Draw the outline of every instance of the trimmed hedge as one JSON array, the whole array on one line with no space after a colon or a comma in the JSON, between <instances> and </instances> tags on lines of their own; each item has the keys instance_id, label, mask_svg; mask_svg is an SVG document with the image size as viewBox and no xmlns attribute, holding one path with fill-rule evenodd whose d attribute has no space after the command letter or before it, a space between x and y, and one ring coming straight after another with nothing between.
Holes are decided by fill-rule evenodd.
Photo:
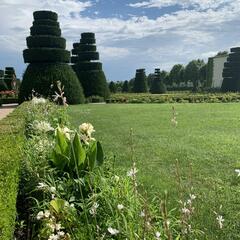
<instances>
[{"instance_id":1,"label":"trimmed hedge","mask_svg":"<svg viewBox=\"0 0 240 240\"><path fill-rule=\"evenodd\" d=\"M27 40L27 47L30 48L40 48L44 47L51 48L58 48L65 49L66 47L66 41L64 38L60 37L44 35L43 36L39 35L37 36L31 36L27 37L26 42Z\"/></svg>"},{"instance_id":2,"label":"trimmed hedge","mask_svg":"<svg viewBox=\"0 0 240 240\"><path fill-rule=\"evenodd\" d=\"M81 33L81 38L84 39L95 39L95 33L89 32L83 32L85 33Z\"/></svg>"},{"instance_id":3,"label":"trimmed hedge","mask_svg":"<svg viewBox=\"0 0 240 240\"><path fill-rule=\"evenodd\" d=\"M48 26L54 26L59 28L59 22L53 20L47 19L41 19L33 21L33 26L45 25Z\"/></svg>"},{"instance_id":4,"label":"trimmed hedge","mask_svg":"<svg viewBox=\"0 0 240 240\"><path fill-rule=\"evenodd\" d=\"M50 86L52 83L56 83L56 81L61 81L62 85L64 85L64 89L65 95L69 104L78 104L84 102L84 97L82 88L75 73L72 68L68 65L63 63L31 63L27 68L24 74L22 83L20 88L19 101L22 102L28 99L31 94L33 88L37 93L38 93L46 97L53 95L56 89L51 89Z\"/></svg>"},{"instance_id":5,"label":"trimmed hedge","mask_svg":"<svg viewBox=\"0 0 240 240\"><path fill-rule=\"evenodd\" d=\"M58 20L58 16L57 13L50 11L37 11L33 13L33 14L35 20L39 20L48 19L56 21Z\"/></svg>"},{"instance_id":6,"label":"trimmed hedge","mask_svg":"<svg viewBox=\"0 0 240 240\"><path fill-rule=\"evenodd\" d=\"M80 43L83 44L96 44L96 39L92 38L85 38L83 39L84 38L80 39Z\"/></svg>"},{"instance_id":7,"label":"trimmed hedge","mask_svg":"<svg viewBox=\"0 0 240 240\"><path fill-rule=\"evenodd\" d=\"M98 70L102 70L102 63L98 62L80 62L75 65L73 65L73 68L74 70L79 69L79 71L87 71Z\"/></svg>"},{"instance_id":8,"label":"trimmed hedge","mask_svg":"<svg viewBox=\"0 0 240 240\"><path fill-rule=\"evenodd\" d=\"M60 37L61 35L61 29L57 27L51 26L37 25L39 26L34 26L30 28L30 32L32 36L41 35L49 35L56 36Z\"/></svg>"},{"instance_id":9,"label":"trimmed hedge","mask_svg":"<svg viewBox=\"0 0 240 240\"><path fill-rule=\"evenodd\" d=\"M15 225L16 213L16 200L18 188L19 172L20 160L22 156L21 151L24 141L24 119L23 112L24 105L18 108L6 118L0 121L0 146L1 144L0 153L0 210L1 214L0 223L0 240L6 240L13 239L13 234Z\"/></svg>"},{"instance_id":10,"label":"trimmed hedge","mask_svg":"<svg viewBox=\"0 0 240 240\"><path fill-rule=\"evenodd\" d=\"M97 52L80 52L82 53L78 55L79 62L80 61L86 61L95 60L99 60L99 53Z\"/></svg>"},{"instance_id":11,"label":"trimmed hedge","mask_svg":"<svg viewBox=\"0 0 240 240\"><path fill-rule=\"evenodd\" d=\"M83 87L85 96L88 97L93 96L97 96L104 97L104 99L108 98L110 94L109 89L107 84L105 75L103 71L80 71L80 69L77 69L76 73Z\"/></svg>"},{"instance_id":12,"label":"trimmed hedge","mask_svg":"<svg viewBox=\"0 0 240 240\"><path fill-rule=\"evenodd\" d=\"M9 71L14 72L14 68L12 67L7 67L6 66L5 71Z\"/></svg>"},{"instance_id":13,"label":"trimmed hedge","mask_svg":"<svg viewBox=\"0 0 240 240\"><path fill-rule=\"evenodd\" d=\"M77 48L76 46L72 51L72 54L75 55L77 55L83 52L95 52L96 50L96 45L87 45L79 44Z\"/></svg>"},{"instance_id":14,"label":"trimmed hedge","mask_svg":"<svg viewBox=\"0 0 240 240\"><path fill-rule=\"evenodd\" d=\"M25 49L23 52L24 62L27 63L45 63L49 62L49 63L53 62L57 62L68 63L70 58L70 52L64 49L50 48L33 48L31 49Z\"/></svg>"}]
</instances>

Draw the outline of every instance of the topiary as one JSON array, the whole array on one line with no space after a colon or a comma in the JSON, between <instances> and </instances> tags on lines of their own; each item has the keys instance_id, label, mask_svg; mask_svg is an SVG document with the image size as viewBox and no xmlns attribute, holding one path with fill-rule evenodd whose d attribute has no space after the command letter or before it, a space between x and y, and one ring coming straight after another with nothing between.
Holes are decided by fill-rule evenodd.
<instances>
[{"instance_id":1,"label":"topiary","mask_svg":"<svg viewBox=\"0 0 240 240\"><path fill-rule=\"evenodd\" d=\"M4 80L6 87L7 85L7 89L5 90L13 90L14 86L12 85L14 85L14 81L16 81L16 76L15 71L13 67L6 67L5 69L5 73L3 78L3 82Z\"/></svg>"},{"instance_id":2,"label":"topiary","mask_svg":"<svg viewBox=\"0 0 240 240\"><path fill-rule=\"evenodd\" d=\"M166 93L166 87L161 78L161 74L160 69L155 69L154 79L153 80L151 86L150 92L153 94L161 94Z\"/></svg>"},{"instance_id":3,"label":"topiary","mask_svg":"<svg viewBox=\"0 0 240 240\"><path fill-rule=\"evenodd\" d=\"M234 47L236 48L231 48L231 52L228 57L226 63L224 63L224 67L222 75L223 77L223 82L221 87L221 91L226 92L233 92L240 91L240 47Z\"/></svg>"},{"instance_id":4,"label":"topiary","mask_svg":"<svg viewBox=\"0 0 240 240\"><path fill-rule=\"evenodd\" d=\"M102 63L98 62L91 62L94 60L99 60L99 53L95 51L97 50L95 43L96 43L95 34L93 33L82 33L81 36L80 43L73 43L72 58L71 56L72 67L76 73L83 87L85 96L87 97L94 96L99 96L105 99L109 97L109 90L105 75L102 69Z\"/></svg>"},{"instance_id":5,"label":"topiary","mask_svg":"<svg viewBox=\"0 0 240 240\"><path fill-rule=\"evenodd\" d=\"M23 55L25 63L30 63L24 73L19 95L19 101L22 102L31 96L32 90L45 97L52 96L57 90L57 81L60 81L64 87L64 95L66 96L68 104L76 104L84 102L84 96L82 88L75 73L68 64L70 61L70 52L66 50L66 40L61 37L61 30L57 21L58 18L57 13L49 11L37 11L33 13L34 19L33 25L31 28L31 36L27 37L27 43L28 49L23 50Z\"/></svg>"},{"instance_id":6,"label":"topiary","mask_svg":"<svg viewBox=\"0 0 240 240\"><path fill-rule=\"evenodd\" d=\"M126 80L125 80L122 87L122 92L126 92L124 93L130 92L129 82Z\"/></svg>"},{"instance_id":7,"label":"topiary","mask_svg":"<svg viewBox=\"0 0 240 240\"><path fill-rule=\"evenodd\" d=\"M135 78L133 86L133 92L136 93L142 93L147 92L147 83L146 78L145 69L137 69L136 72Z\"/></svg>"}]
</instances>

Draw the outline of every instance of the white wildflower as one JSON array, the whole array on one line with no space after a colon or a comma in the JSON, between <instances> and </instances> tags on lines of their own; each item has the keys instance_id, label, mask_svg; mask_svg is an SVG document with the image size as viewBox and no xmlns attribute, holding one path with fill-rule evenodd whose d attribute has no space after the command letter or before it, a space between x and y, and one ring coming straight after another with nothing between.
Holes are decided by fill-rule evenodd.
<instances>
[{"instance_id":1,"label":"white wildflower","mask_svg":"<svg viewBox=\"0 0 240 240\"><path fill-rule=\"evenodd\" d=\"M132 169L129 169L131 170L127 173L127 177L128 176L132 178L133 178L137 175L136 174L138 171L135 165L135 164L134 162Z\"/></svg>"},{"instance_id":2,"label":"white wildflower","mask_svg":"<svg viewBox=\"0 0 240 240\"><path fill-rule=\"evenodd\" d=\"M160 240L161 233L157 231L155 234L156 238L156 239Z\"/></svg>"},{"instance_id":3,"label":"white wildflower","mask_svg":"<svg viewBox=\"0 0 240 240\"><path fill-rule=\"evenodd\" d=\"M235 173L236 172L238 177L240 177L240 169L235 169Z\"/></svg>"},{"instance_id":4,"label":"white wildflower","mask_svg":"<svg viewBox=\"0 0 240 240\"><path fill-rule=\"evenodd\" d=\"M33 125L34 129L40 132L47 132L55 130L53 129L55 128L51 127L50 123L46 122L47 121L42 121L34 120Z\"/></svg>"},{"instance_id":5,"label":"white wildflower","mask_svg":"<svg viewBox=\"0 0 240 240\"><path fill-rule=\"evenodd\" d=\"M41 182L39 183L38 184L37 189L46 189L48 187L47 184Z\"/></svg>"},{"instance_id":6,"label":"white wildflower","mask_svg":"<svg viewBox=\"0 0 240 240\"><path fill-rule=\"evenodd\" d=\"M59 235L51 234L48 239L49 240L58 240L59 239Z\"/></svg>"},{"instance_id":7,"label":"white wildflower","mask_svg":"<svg viewBox=\"0 0 240 240\"><path fill-rule=\"evenodd\" d=\"M216 219L218 222L220 229L224 228L223 227L223 224L224 220L223 216L219 215L218 215Z\"/></svg>"},{"instance_id":8,"label":"white wildflower","mask_svg":"<svg viewBox=\"0 0 240 240\"><path fill-rule=\"evenodd\" d=\"M115 175L114 178L116 182L119 182L120 179L119 176Z\"/></svg>"},{"instance_id":9,"label":"white wildflower","mask_svg":"<svg viewBox=\"0 0 240 240\"><path fill-rule=\"evenodd\" d=\"M91 215L94 215L92 216L96 215L97 211L97 209L99 206L100 205L96 202L95 202L89 211Z\"/></svg>"},{"instance_id":10,"label":"white wildflower","mask_svg":"<svg viewBox=\"0 0 240 240\"><path fill-rule=\"evenodd\" d=\"M50 211L49 210L45 210L44 215L46 218L49 218L50 215Z\"/></svg>"},{"instance_id":11,"label":"white wildflower","mask_svg":"<svg viewBox=\"0 0 240 240\"><path fill-rule=\"evenodd\" d=\"M58 224L56 224L55 227L56 231L59 231L62 227L60 223Z\"/></svg>"},{"instance_id":12,"label":"white wildflower","mask_svg":"<svg viewBox=\"0 0 240 240\"><path fill-rule=\"evenodd\" d=\"M74 208L75 206L72 202L70 205L71 208Z\"/></svg>"},{"instance_id":13,"label":"white wildflower","mask_svg":"<svg viewBox=\"0 0 240 240\"><path fill-rule=\"evenodd\" d=\"M145 211L141 211L140 216L141 217L145 217Z\"/></svg>"},{"instance_id":14,"label":"white wildflower","mask_svg":"<svg viewBox=\"0 0 240 240\"><path fill-rule=\"evenodd\" d=\"M191 213L189 209L185 207L183 208L182 209L182 213L187 214L187 215Z\"/></svg>"},{"instance_id":15,"label":"white wildflower","mask_svg":"<svg viewBox=\"0 0 240 240\"><path fill-rule=\"evenodd\" d=\"M193 194L190 194L190 198L191 200L195 200L196 198L197 197Z\"/></svg>"},{"instance_id":16,"label":"white wildflower","mask_svg":"<svg viewBox=\"0 0 240 240\"><path fill-rule=\"evenodd\" d=\"M43 211L41 211L37 214L37 218L36 216L37 220L38 220L42 219L44 216L44 215Z\"/></svg>"},{"instance_id":17,"label":"white wildflower","mask_svg":"<svg viewBox=\"0 0 240 240\"><path fill-rule=\"evenodd\" d=\"M109 226L108 231L111 235L115 235L119 234L120 231L111 227L110 228Z\"/></svg>"},{"instance_id":18,"label":"white wildflower","mask_svg":"<svg viewBox=\"0 0 240 240\"><path fill-rule=\"evenodd\" d=\"M124 209L124 206L122 204L118 204L117 206L118 210L120 210Z\"/></svg>"},{"instance_id":19,"label":"white wildflower","mask_svg":"<svg viewBox=\"0 0 240 240\"><path fill-rule=\"evenodd\" d=\"M62 237L66 234L62 231L61 231L57 233L60 237Z\"/></svg>"},{"instance_id":20,"label":"white wildflower","mask_svg":"<svg viewBox=\"0 0 240 240\"><path fill-rule=\"evenodd\" d=\"M71 139L71 135L70 135L73 131L66 127L67 126L62 127L58 126L55 132L55 136L56 134L56 132L57 130L64 134L67 139L70 140Z\"/></svg>"},{"instance_id":21,"label":"white wildflower","mask_svg":"<svg viewBox=\"0 0 240 240\"><path fill-rule=\"evenodd\" d=\"M79 129L81 133L86 135L90 137L92 136L90 135L94 132L95 132L93 125L89 123L84 123L80 125L79 128Z\"/></svg>"},{"instance_id":22,"label":"white wildflower","mask_svg":"<svg viewBox=\"0 0 240 240\"><path fill-rule=\"evenodd\" d=\"M171 120L172 125L176 127L178 123L176 119L176 117L173 117Z\"/></svg>"},{"instance_id":23,"label":"white wildflower","mask_svg":"<svg viewBox=\"0 0 240 240\"><path fill-rule=\"evenodd\" d=\"M48 223L47 225L51 230L53 233L55 230L55 225L51 223Z\"/></svg>"},{"instance_id":24,"label":"white wildflower","mask_svg":"<svg viewBox=\"0 0 240 240\"><path fill-rule=\"evenodd\" d=\"M45 104L46 103L46 99L42 98L39 98L35 97L32 99L32 103L35 104Z\"/></svg>"},{"instance_id":25,"label":"white wildflower","mask_svg":"<svg viewBox=\"0 0 240 240\"><path fill-rule=\"evenodd\" d=\"M52 188L51 186L49 190L51 191L49 192L55 193L56 192L56 188L52 186Z\"/></svg>"}]
</instances>

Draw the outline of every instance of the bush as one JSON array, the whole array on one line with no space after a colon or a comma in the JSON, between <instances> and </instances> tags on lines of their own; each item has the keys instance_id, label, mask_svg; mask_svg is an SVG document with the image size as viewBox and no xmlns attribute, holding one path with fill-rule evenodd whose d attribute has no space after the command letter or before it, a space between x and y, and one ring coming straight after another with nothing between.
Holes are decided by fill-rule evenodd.
<instances>
[{"instance_id":1,"label":"bush","mask_svg":"<svg viewBox=\"0 0 240 240\"><path fill-rule=\"evenodd\" d=\"M137 69L136 72L133 88L133 92L138 93L142 93L147 92L147 84L145 72L145 69Z\"/></svg>"},{"instance_id":2,"label":"bush","mask_svg":"<svg viewBox=\"0 0 240 240\"><path fill-rule=\"evenodd\" d=\"M54 26L59 28L59 23L53 20L47 19L41 19L33 21L33 26L43 25L50 26Z\"/></svg>"},{"instance_id":3,"label":"bush","mask_svg":"<svg viewBox=\"0 0 240 240\"><path fill-rule=\"evenodd\" d=\"M39 26L34 26L30 28L30 31L32 36L39 35L49 35L56 36L60 37L61 35L61 29L57 28L59 27L52 26L38 25Z\"/></svg>"},{"instance_id":4,"label":"bush","mask_svg":"<svg viewBox=\"0 0 240 240\"><path fill-rule=\"evenodd\" d=\"M43 47L54 48L58 48L65 49L66 47L66 41L65 39L61 37L51 36L46 35L44 36L30 36L26 38L28 48L38 48Z\"/></svg>"},{"instance_id":5,"label":"bush","mask_svg":"<svg viewBox=\"0 0 240 240\"><path fill-rule=\"evenodd\" d=\"M65 89L65 95L69 104L78 104L84 102L84 97L82 89L80 85L77 77L75 73L70 66L66 64L56 63L43 63L41 64L30 64L27 68L24 74L22 83L20 88L19 101L22 102L29 99L32 93L33 88L37 93L47 97L53 95L55 89L51 89L50 86L51 84L55 83L60 80Z\"/></svg>"},{"instance_id":6,"label":"bush","mask_svg":"<svg viewBox=\"0 0 240 240\"><path fill-rule=\"evenodd\" d=\"M0 151L0 209L1 213L0 224L0 240L6 240L13 239L13 235L15 223L16 213L16 201L18 185L19 168L20 158L22 157L21 153L21 149L23 145L24 139L24 120L23 116L24 110L24 106L21 106L6 118L0 121L0 142L1 146Z\"/></svg>"},{"instance_id":7,"label":"bush","mask_svg":"<svg viewBox=\"0 0 240 240\"><path fill-rule=\"evenodd\" d=\"M37 11L33 13L34 19L37 20L42 20L47 19L51 20L56 21L58 20L58 16L57 13L50 11Z\"/></svg>"}]
</instances>

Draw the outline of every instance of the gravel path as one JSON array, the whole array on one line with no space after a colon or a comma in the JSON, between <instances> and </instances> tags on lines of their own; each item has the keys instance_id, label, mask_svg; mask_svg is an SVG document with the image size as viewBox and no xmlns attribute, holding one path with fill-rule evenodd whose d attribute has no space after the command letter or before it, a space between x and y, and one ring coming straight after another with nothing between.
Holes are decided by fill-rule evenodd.
<instances>
[{"instance_id":1,"label":"gravel path","mask_svg":"<svg viewBox=\"0 0 240 240\"><path fill-rule=\"evenodd\" d=\"M5 117L15 109L18 105L16 104L3 104L0 108L0 120L4 118Z\"/></svg>"}]
</instances>

